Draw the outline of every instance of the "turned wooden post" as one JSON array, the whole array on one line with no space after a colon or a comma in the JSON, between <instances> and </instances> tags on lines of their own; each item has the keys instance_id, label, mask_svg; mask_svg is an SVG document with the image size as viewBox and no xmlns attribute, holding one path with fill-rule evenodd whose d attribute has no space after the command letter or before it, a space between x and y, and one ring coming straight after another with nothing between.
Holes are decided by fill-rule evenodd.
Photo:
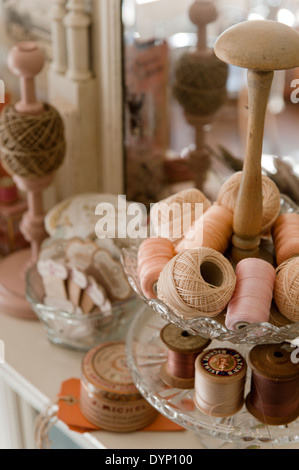
<instances>
[{"instance_id":1,"label":"turned wooden post","mask_svg":"<svg viewBox=\"0 0 299 470\"><path fill-rule=\"evenodd\" d=\"M237 249L239 257L247 257L257 253L260 243L260 235L262 224L262 168L261 164L265 119L269 95L275 70L282 70L294 68L299 65L299 34L293 29L279 22L267 20L242 22L230 28L220 35L215 44L215 53L223 62L248 69L249 114L246 152L244 162L242 178L234 216L234 228L233 245Z\"/></svg>"}]
</instances>

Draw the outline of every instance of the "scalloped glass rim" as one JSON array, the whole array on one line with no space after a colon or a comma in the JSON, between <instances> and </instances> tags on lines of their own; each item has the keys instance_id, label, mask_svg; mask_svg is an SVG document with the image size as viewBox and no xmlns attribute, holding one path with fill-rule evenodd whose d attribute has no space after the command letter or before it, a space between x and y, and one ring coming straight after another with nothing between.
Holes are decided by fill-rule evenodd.
<instances>
[{"instance_id":1,"label":"scalloped glass rim","mask_svg":"<svg viewBox=\"0 0 299 470\"><path fill-rule=\"evenodd\" d=\"M280 327L268 322L249 324L235 331L229 330L221 323L216 318L198 317L188 320L178 317L168 306L158 299L154 299L148 300L143 294L139 281L137 271L137 263L138 247L135 246L131 248L124 248L122 251L121 261L129 282L131 286L138 296L156 313L167 322L172 323L194 335L198 334L211 339L216 339L224 341L229 341L235 344L250 343L248 344L275 343L279 343L288 340L296 339L299 335L299 322L291 323ZM281 213L292 212L299 213L299 207L287 196L281 195Z\"/></svg>"},{"instance_id":2,"label":"scalloped glass rim","mask_svg":"<svg viewBox=\"0 0 299 470\"><path fill-rule=\"evenodd\" d=\"M126 345L128 365L135 384L140 392L149 403L169 419L184 427L200 435L222 440L228 442L237 442L243 446L249 446L282 445L299 442L299 419L287 425L275 426L269 426L259 421L248 412L245 405L237 414L227 418L217 418L204 414L195 408L193 400L194 389L189 390L173 388L165 384L160 377L160 368L167 358L167 350L160 338L160 332L165 323L163 319L150 312L140 312L135 318L128 329ZM250 348L249 344L244 344L237 349L246 359ZM250 374L248 374L245 389L245 397L250 389ZM216 340L209 347L220 347ZM221 347L225 346L222 342Z\"/></svg>"}]
</instances>

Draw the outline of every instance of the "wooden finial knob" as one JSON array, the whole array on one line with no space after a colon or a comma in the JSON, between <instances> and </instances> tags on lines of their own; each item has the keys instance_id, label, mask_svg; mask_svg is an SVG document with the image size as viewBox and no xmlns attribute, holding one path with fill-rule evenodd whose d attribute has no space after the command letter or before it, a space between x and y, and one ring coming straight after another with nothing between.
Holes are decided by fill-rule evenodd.
<instances>
[{"instance_id":1,"label":"wooden finial knob","mask_svg":"<svg viewBox=\"0 0 299 470\"><path fill-rule=\"evenodd\" d=\"M298 66L299 62L299 34L292 28L280 22L268 20L253 20L240 23L229 28L220 35L215 44L215 53L223 62L240 67L262 71L270 71L290 69Z\"/></svg>"},{"instance_id":2,"label":"wooden finial knob","mask_svg":"<svg viewBox=\"0 0 299 470\"><path fill-rule=\"evenodd\" d=\"M217 15L217 10L215 6L211 1L205 0L195 0L191 6L189 10L189 17L192 23L198 26L206 25L213 22L217 19L218 13Z\"/></svg>"},{"instance_id":3,"label":"wooden finial knob","mask_svg":"<svg viewBox=\"0 0 299 470\"><path fill-rule=\"evenodd\" d=\"M43 103L36 100L34 79L37 74L40 73L44 65L45 59L43 54L35 42L29 41L24 41L16 44L9 53L8 58L8 67L15 75L20 77L20 84L21 100L15 104L15 108L18 112L32 115L41 113L44 109Z\"/></svg>"},{"instance_id":4,"label":"wooden finial knob","mask_svg":"<svg viewBox=\"0 0 299 470\"><path fill-rule=\"evenodd\" d=\"M212 51L207 46L207 37L206 28L208 24L214 22L217 18L218 14L215 6L212 1L206 0L195 0L189 9L189 17L192 23L196 25L198 29L198 37L197 52L201 55L210 55Z\"/></svg>"}]
</instances>

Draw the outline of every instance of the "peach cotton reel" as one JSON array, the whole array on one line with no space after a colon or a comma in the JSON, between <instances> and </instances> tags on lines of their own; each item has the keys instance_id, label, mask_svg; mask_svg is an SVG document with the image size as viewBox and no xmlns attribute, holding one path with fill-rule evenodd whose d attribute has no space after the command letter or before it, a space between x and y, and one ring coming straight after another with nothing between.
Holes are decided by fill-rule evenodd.
<instances>
[{"instance_id":1,"label":"peach cotton reel","mask_svg":"<svg viewBox=\"0 0 299 470\"><path fill-rule=\"evenodd\" d=\"M143 241L139 247L138 254L138 274L140 282L140 286L144 296L148 299L156 298L155 287L161 272L166 264L175 256L174 248L170 240L162 238L156 238L149 238Z\"/></svg>"},{"instance_id":2,"label":"peach cotton reel","mask_svg":"<svg viewBox=\"0 0 299 470\"><path fill-rule=\"evenodd\" d=\"M294 256L299 255L299 214L295 213L286 213L279 216L272 228L272 235L276 257L277 264L278 266Z\"/></svg>"},{"instance_id":3,"label":"peach cotton reel","mask_svg":"<svg viewBox=\"0 0 299 470\"><path fill-rule=\"evenodd\" d=\"M197 248L199 249L187 250L180 253L167 263L160 275L157 286L157 297L162 301L179 317L187 320L202 316L203 317L214 317L223 311L232 297L235 287L236 281L236 277L232 266L224 256L211 248Z\"/></svg>"},{"instance_id":4,"label":"peach cotton reel","mask_svg":"<svg viewBox=\"0 0 299 470\"><path fill-rule=\"evenodd\" d=\"M233 234L233 213L228 209L217 204L212 204L198 220L196 220L185 236L175 248L176 254L187 249L192 249L202 247L211 248L220 253L224 254L228 248Z\"/></svg>"},{"instance_id":5,"label":"peach cotton reel","mask_svg":"<svg viewBox=\"0 0 299 470\"><path fill-rule=\"evenodd\" d=\"M261 235L267 235L271 229L272 226L279 215L280 211L281 197L280 192L275 183L270 178L265 175L262 175L262 184L263 206L262 224ZM242 176L242 172L235 172L222 186L218 194L217 201L218 204L225 207L234 213L239 192Z\"/></svg>"},{"instance_id":6,"label":"peach cotton reel","mask_svg":"<svg viewBox=\"0 0 299 470\"><path fill-rule=\"evenodd\" d=\"M235 330L247 324L265 322L269 322L270 313L273 297L274 286L276 274L274 267L266 261L256 258L246 258L238 263L235 270L236 278L236 287L233 295L228 305L225 322L226 327L230 330Z\"/></svg>"},{"instance_id":7,"label":"peach cotton reel","mask_svg":"<svg viewBox=\"0 0 299 470\"><path fill-rule=\"evenodd\" d=\"M274 298L276 305L280 312L280 313L293 322L299 322L299 257L295 257L286 261L279 266L276 271L276 277L274 291Z\"/></svg>"}]
</instances>

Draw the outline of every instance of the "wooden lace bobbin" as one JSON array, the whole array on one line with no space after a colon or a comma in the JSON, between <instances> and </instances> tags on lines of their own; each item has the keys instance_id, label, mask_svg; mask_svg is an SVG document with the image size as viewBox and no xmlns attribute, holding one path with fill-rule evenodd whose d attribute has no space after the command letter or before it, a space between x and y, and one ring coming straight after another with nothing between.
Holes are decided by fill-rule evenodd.
<instances>
[{"instance_id":1,"label":"wooden lace bobbin","mask_svg":"<svg viewBox=\"0 0 299 470\"><path fill-rule=\"evenodd\" d=\"M157 285L157 297L167 305L179 318L190 319L203 316L206 317L213 317L224 311L232 296L235 288L236 278L233 268L228 260L221 254L210 248L200 248L183 251L167 263L160 275Z\"/></svg>"},{"instance_id":2,"label":"wooden lace bobbin","mask_svg":"<svg viewBox=\"0 0 299 470\"><path fill-rule=\"evenodd\" d=\"M197 357L204 349L208 347L211 342L211 340L198 336L191 335L186 331L179 329L173 324L167 324L162 330L160 334L161 339L169 351L167 361L161 368L160 375L162 379L166 384L176 388L186 389L190 389L194 388L195 368L194 364Z\"/></svg>"},{"instance_id":3,"label":"wooden lace bobbin","mask_svg":"<svg viewBox=\"0 0 299 470\"><path fill-rule=\"evenodd\" d=\"M175 78L173 86L173 93L178 102L183 108L186 120L188 124L195 128L196 137L195 144L195 150L190 152L189 157L191 166L194 172L195 185L198 189L202 188L210 162L210 156L205 147L205 126L211 123L215 113L224 103L227 96L226 85L228 74L228 69L227 65L218 59L215 55L213 50L207 46L207 25L215 21L218 15L215 5L211 1L203 0L195 0L191 5L189 9L189 17L192 23L197 26L197 34L198 38L196 50L183 54L177 62L175 69Z\"/></svg>"},{"instance_id":4,"label":"wooden lace bobbin","mask_svg":"<svg viewBox=\"0 0 299 470\"><path fill-rule=\"evenodd\" d=\"M0 279L0 303L1 311L15 316L30 319L37 319L26 298L25 276L28 268L37 261L41 243L47 236L44 226L43 191L52 183L55 172L62 163L65 152L64 127L62 119L56 109L46 103L41 103L36 99L34 81L36 75L42 70L44 63L44 57L42 53L34 42L27 41L16 44L11 50L8 57L8 65L11 71L20 78L21 99L14 106L10 105L6 106L1 115L0 125L1 159L2 164L6 171L11 174L19 190L27 193L28 210L24 215L20 227L22 233L31 246L31 250L22 250L11 255L1 262Z\"/></svg>"},{"instance_id":5,"label":"wooden lace bobbin","mask_svg":"<svg viewBox=\"0 0 299 470\"><path fill-rule=\"evenodd\" d=\"M281 198L280 192L275 183L270 178L265 175L262 175L262 183L263 205L261 235L268 235L274 223L278 217L280 212ZM218 194L217 199L218 204L225 207L234 213L235 211L238 195L242 178L242 172L235 172L222 186Z\"/></svg>"},{"instance_id":6,"label":"wooden lace bobbin","mask_svg":"<svg viewBox=\"0 0 299 470\"><path fill-rule=\"evenodd\" d=\"M279 266L276 271L276 277L274 289L274 297L275 303L281 314L293 322L299 321L299 255L286 261Z\"/></svg>"},{"instance_id":7,"label":"wooden lace bobbin","mask_svg":"<svg viewBox=\"0 0 299 470\"><path fill-rule=\"evenodd\" d=\"M295 420L299 415L299 365L292 362L291 355L293 349L289 343L282 343L280 344L269 344L256 346L249 352L249 364L252 370L251 387L250 391L246 398L246 404L248 411L260 421L269 425L285 425Z\"/></svg>"},{"instance_id":8,"label":"wooden lace bobbin","mask_svg":"<svg viewBox=\"0 0 299 470\"><path fill-rule=\"evenodd\" d=\"M192 225L196 219L210 207L211 203L201 191L195 188L188 188L166 198L153 205L152 205L150 213L150 223L156 236L167 238L175 245L181 240L186 232Z\"/></svg>"},{"instance_id":9,"label":"wooden lace bobbin","mask_svg":"<svg viewBox=\"0 0 299 470\"><path fill-rule=\"evenodd\" d=\"M195 384L194 403L199 410L208 415L218 417L228 417L233 415L240 411L244 404L244 396L247 368L246 360L242 357L240 353L232 349L224 348L216 348L202 352L197 358L195 362Z\"/></svg>"},{"instance_id":10,"label":"wooden lace bobbin","mask_svg":"<svg viewBox=\"0 0 299 470\"><path fill-rule=\"evenodd\" d=\"M240 187L234 215L234 229L233 244L239 257L248 257L260 247L260 235L262 227L263 206L262 201L262 173L261 162L265 119L269 95L275 70L282 70L294 68L299 65L299 34L292 28L279 22L266 20L252 20L243 22L229 28L219 36L214 46L215 53L221 60L232 65L248 69L249 115L248 125L247 144Z\"/></svg>"},{"instance_id":11,"label":"wooden lace bobbin","mask_svg":"<svg viewBox=\"0 0 299 470\"><path fill-rule=\"evenodd\" d=\"M156 418L158 413L141 395L134 384L130 373L128 369L126 359L125 342L115 342L105 343L94 348L87 353L84 358L82 364L82 373L80 393L80 408L83 415L92 423L102 429L115 432L131 432L136 431L145 427L152 423Z\"/></svg>"},{"instance_id":12,"label":"wooden lace bobbin","mask_svg":"<svg viewBox=\"0 0 299 470\"><path fill-rule=\"evenodd\" d=\"M175 247L176 254L187 249L191 249L201 247L211 248L220 253L224 254L230 245L233 232L233 213L227 208L214 203L204 212L200 218L196 220L184 237Z\"/></svg>"},{"instance_id":13,"label":"wooden lace bobbin","mask_svg":"<svg viewBox=\"0 0 299 470\"><path fill-rule=\"evenodd\" d=\"M299 256L299 214L295 213L286 213L279 216L272 228L272 236L276 255L276 259L278 266L294 256Z\"/></svg>"},{"instance_id":14,"label":"wooden lace bobbin","mask_svg":"<svg viewBox=\"0 0 299 470\"><path fill-rule=\"evenodd\" d=\"M138 273L141 289L147 299L157 298L156 289L156 285L160 275L166 264L175 256L173 244L167 239L161 238L150 238L143 241L140 246L138 252Z\"/></svg>"}]
</instances>

